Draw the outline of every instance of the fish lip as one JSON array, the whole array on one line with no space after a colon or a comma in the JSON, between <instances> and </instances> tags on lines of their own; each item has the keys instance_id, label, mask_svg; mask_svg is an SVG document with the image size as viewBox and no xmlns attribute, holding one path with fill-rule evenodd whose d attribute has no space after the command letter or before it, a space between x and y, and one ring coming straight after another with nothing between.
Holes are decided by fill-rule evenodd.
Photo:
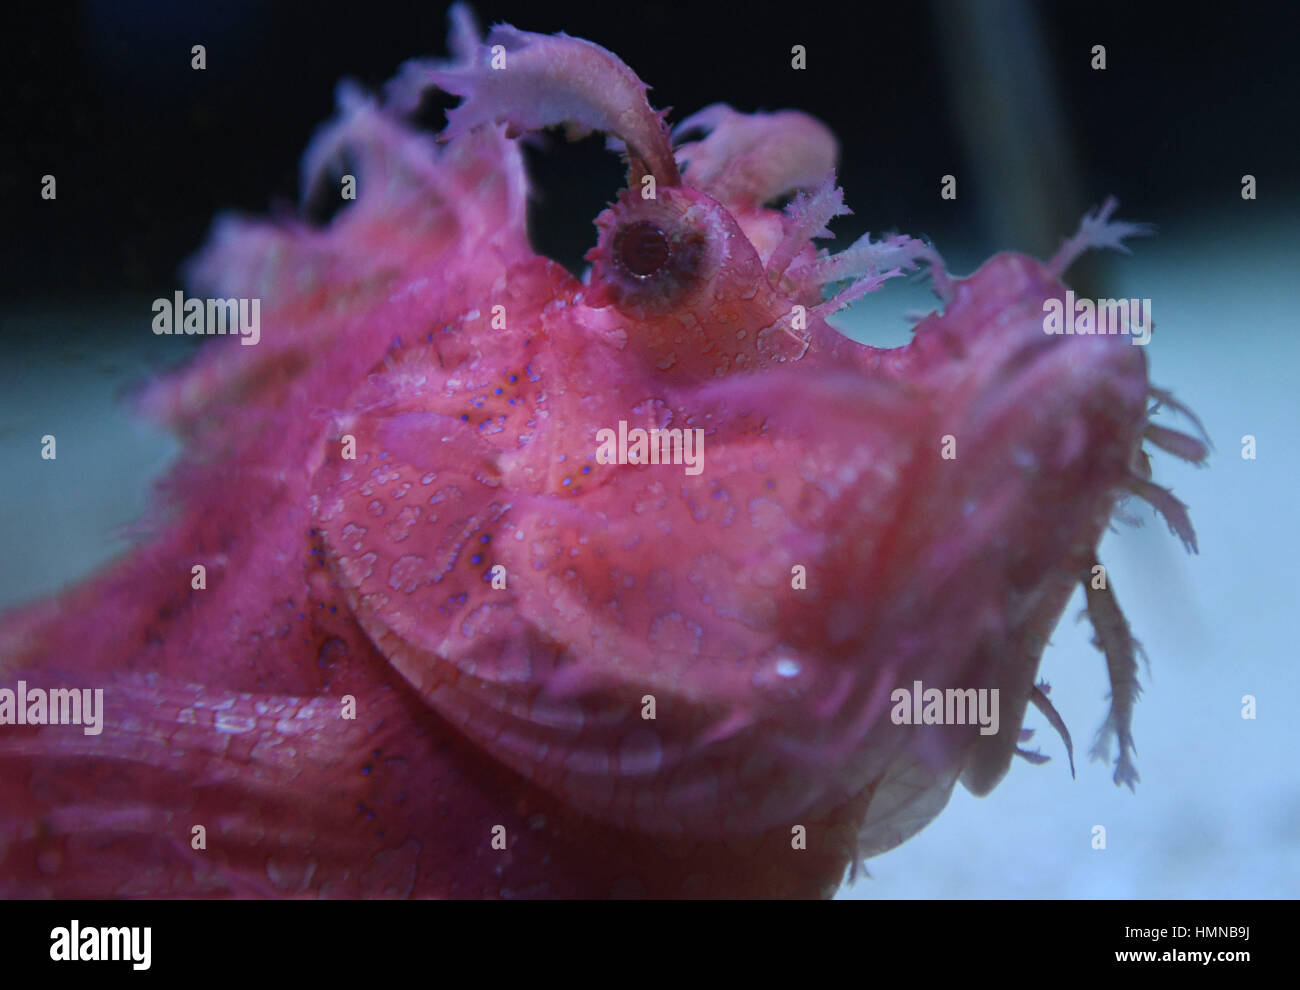
<instances>
[{"instance_id":1,"label":"fish lip","mask_svg":"<svg viewBox=\"0 0 1300 990\"><path fill-rule=\"evenodd\" d=\"M1132 410L1135 416L1141 414L1149 386L1142 348L1122 346L1119 340L1104 342L1088 337L1060 337L1039 332L1020 337L1015 341L985 341L981 348L972 350L967 360L975 364L986 363L988 370L974 372L981 380L970 413L977 423L1000 417L1010 409L1029 402L1034 409L1043 404L1032 401L1035 396L1048 397L1047 407L1058 406L1061 395L1073 395L1079 404L1094 407L1099 392L1107 405ZM987 362L987 351L1012 344L1003 359Z\"/></svg>"},{"instance_id":2,"label":"fish lip","mask_svg":"<svg viewBox=\"0 0 1300 990\"><path fill-rule=\"evenodd\" d=\"M1100 389L1109 393L1122 404L1136 403L1140 407L1149 388L1146 364L1141 348L1130 346L1128 338L1120 337L1108 339L1108 335L1067 337L1037 333L1024 340L998 366L993 387L1001 387L1041 389L1050 387L1048 380L1054 376L1059 379L1061 388L1080 393ZM1141 388L1127 389L1126 385L1139 379Z\"/></svg>"}]
</instances>

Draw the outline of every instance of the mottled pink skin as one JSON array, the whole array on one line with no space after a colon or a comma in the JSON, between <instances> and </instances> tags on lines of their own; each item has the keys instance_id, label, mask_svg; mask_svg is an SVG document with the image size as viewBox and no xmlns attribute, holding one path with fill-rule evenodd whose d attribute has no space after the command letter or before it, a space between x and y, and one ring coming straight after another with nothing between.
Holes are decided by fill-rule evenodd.
<instances>
[{"instance_id":1,"label":"mottled pink skin","mask_svg":"<svg viewBox=\"0 0 1300 990\"><path fill-rule=\"evenodd\" d=\"M705 117L716 138L691 146L680 186L667 176L654 206L708 232L710 255L689 298L649 313L618 292L608 236L646 204L627 196L600 218L590 286L532 252L524 227L525 180L517 147L491 119L476 119L475 86L444 65L439 80L469 99L441 149L347 90L342 121L313 144L309 171L343 143L359 154L360 200L325 229L226 221L191 273L196 292L263 298L262 343L211 342L186 373L152 388L144 405L177 427L188 445L139 551L77 589L9 617L0 644L3 684L105 687L107 714L101 737L67 727L0 729L0 891L7 896L817 896L833 892L850 860L895 846L939 812L958 776L978 794L993 788L1011 759L1043 646L1129 477L1148 414L1144 353L1123 338L1049 338L1042 333L1042 300L1065 293L1056 275L1031 258L1003 254L947 289L947 307L920 323L909 346L886 352L856 344L828 326L808 237L780 246L807 202L786 218L761 203L816 182L834 158L833 141L805 117ZM1001 687L1001 732L982 738L974 726L912 728L889 721L889 691L916 678L945 687ZM595 464L596 431L624 421L705 429L706 469ZM625 132L634 178L668 171L645 112L633 105ZM580 81L606 63L566 38ZM789 137L789 169L757 167ZM613 126L600 108L573 115L586 126ZM513 129L554 122L529 105ZM811 307L807 330L790 330L793 304ZM193 564L207 566L207 590L190 589ZM791 589L791 566L807 567L807 590ZM958 459L939 457L943 435L957 437ZM494 563L510 575L505 591L487 583ZM807 828L807 850L791 849L794 825ZM191 826L202 824L208 848L191 849ZM644 695L656 696L657 719L641 718ZM356 698L356 720L339 717L344 696ZM507 850L492 848L495 825L506 827ZM506 329L490 326L495 305L505 306ZM355 438L356 460L342 459L343 437Z\"/></svg>"}]
</instances>

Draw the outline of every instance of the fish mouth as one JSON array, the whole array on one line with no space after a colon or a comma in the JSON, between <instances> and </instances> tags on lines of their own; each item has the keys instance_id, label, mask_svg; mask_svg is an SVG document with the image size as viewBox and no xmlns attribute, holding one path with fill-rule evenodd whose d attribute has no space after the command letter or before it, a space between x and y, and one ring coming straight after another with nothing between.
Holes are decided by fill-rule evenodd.
<instances>
[{"instance_id":1,"label":"fish mouth","mask_svg":"<svg viewBox=\"0 0 1300 990\"><path fill-rule=\"evenodd\" d=\"M939 535L912 555L922 568L966 575L934 599L940 602L977 575L1006 594L997 623L947 675L956 686L981 680L1001 691L1003 732L969 741L941 731L918 737L899 765L928 766L934 775L958 759L962 784L975 795L988 794L1004 776L1015 754L1038 764L1047 758L1022 748L1021 723L1031 703L1063 737L1073 773L1073 745L1064 723L1049 703L1047 684L1035 681L1046 643L1076 587L1083 585L1097 648L1104 654L1111 686L1111 705L1092 748L1093 758L1109 760L1115 741L1114 781L1132 787L1137 780L1130 723L1138 691L1136 653L1141 652L1098 557L1099 543L1123 499L1133 494L1149 502L1193 552L1196 542L1184 506L1154 482L1145 442L1199 465L1208 454L1208 441L1152 423L1152 416L1163 406L1188 416L1203 439L1204 430L1188 410L1149 382L1144 340L1119 334L1063 334L1047 332L1043 316L1047 301L1067 293L1055 270L1023 256L1002 254L967 279L950 283L941 271L935 285L948 305L919 324L902 364L908 384L921 384L954 446L950 469L931 472L932 483L950 489L928 514L936 517L964 505L955 522L958 531L1007 534L984 545L975 537ZM879 853L895 823L873 820L869 809L863 848ZM945 555L965 558L965 564L945 563Z\"/></svg>"},{"instance_id":2,"label":"fish mouth","mask_svg":"<svg viewBox=\"0 0 1300 990\"><path fill-rule=\"evenodd\" d=\"M1122 484L1129 472L1134 454L1141 449L1150 385L1143 351L1114 338L1065 338L1032 334L999 365L972 413L973 421L996 421L1017 416L1023 421L1027 409L1033 422L1024 424L1027 433L1057 432L1055 443L1039 442L1040 460L1047 468L1065 471L1091 448L1096 478L1110 477L1113 484ZM1032 467L1018 446L1014 459L1021 470Z\"/></svg>"}]
</instances>

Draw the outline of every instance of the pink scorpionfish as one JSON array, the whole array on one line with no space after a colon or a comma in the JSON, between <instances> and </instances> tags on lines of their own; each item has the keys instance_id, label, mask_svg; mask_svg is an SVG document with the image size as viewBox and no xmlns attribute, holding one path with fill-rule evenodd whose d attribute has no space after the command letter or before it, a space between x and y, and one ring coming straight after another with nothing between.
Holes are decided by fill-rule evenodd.
<instances>
[{"instance_id":1,"label":"pink scorpionfish","mask_svg":"<svg viewBox=\"0 0 1300 990\"><path fill-rule=\"evenodd\" d=\"M1177 405L1148 383L1145 355L1128 337L1045 334L1044 302L1064 298L1063 272L1080 253L1142 231L1101 209L1048 262L1002 253L967 278L950 277L932 246L905 236L861 240L835 255L814 245L845 207L834 177L836 141L822 124L796 111L749 115L715 104L669 130L633 71L597 44L496 26L482 43L464 10L454 12L451 59L409 64L380 100L343 86L340 113L305 154L305 185L335 180L346 152L359 195L326 226L225 218L190 271L191 293L262 300L260 342L213 339L183 373L148 388L142 404L186 442L138 549L83 585L7 617L0 642L4 688L104 690L102 732L30 718L0 727L0 889L6 896L539 897L819 896L835 892L848 867L904 841L939 813L958 779L976 795L991 791L1021 748L1030 703L1065 733L1035 676L1045 642L1080 581L1114 687L1099 746L1118 741L1115 780L1130 783L1136 645L1111 593L1088 579L1117 500L1132 493L1150 502L1191 547L1194 538L1182 505L1152 481L1143 441L1198 462L1206 445L1149 421L1155 407ZM628 186L595 221L598 237L582 281L529 247L521 135L561 124L573 135L602 131L628 163ZM924 263L942 304L901 348L875 349L842 336L826 319L891 278ZM1000 691L1000 722L990 734L973 719L899 720L893 695L919 681L947 692ZM427 87L463 98L436 141L406 122Z\"/></svg>"}]
</instances>

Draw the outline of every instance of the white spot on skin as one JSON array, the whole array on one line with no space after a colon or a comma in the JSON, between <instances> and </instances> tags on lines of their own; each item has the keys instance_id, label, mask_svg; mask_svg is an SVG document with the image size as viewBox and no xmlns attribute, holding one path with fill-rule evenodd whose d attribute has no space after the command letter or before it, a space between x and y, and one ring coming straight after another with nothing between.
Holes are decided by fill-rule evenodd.
<instances>
[{"instance_id":1,"label":"white spot on skin","mask_svg":"<svg viewBox=\"0 0 1300 990\"><path fill-rule=\"evenodd\" d=\"M809 679L800 661L788 656L777 656L764 659L759 665L751 677L752 684L774 700L792 700L804 694L809 688Z\"/></svg>"},{"instance_id":2,"label":"white spot on skin","mask_svg":"<svg viewBox=\"0 0 1300 990\"><path fill-rule=\"evenodd\" d=\"M652 623L648 639L655 649L668 656L690 658L698 655L703 637L703 629L696 623L684 619L679 613L674 612L659 617Z\"/></svg>"},{"instance_id":3,"label":"white spot on skin","mask_svg":"<svg viewBox=\"0 0 1300 990\"><path fill-rule=\"evenodd\" d=\"M570 751L564 762L564 767L568 772L583 774L588 774L600 777L607 777L610 771L610 762L609 755L605 750L598 748L580 748Z\"/></svg>"},{"instance_id":4,"label":"white spot on skin","mask_svg":"<svg viewBox=\"0 0 1300 990\"><path fill-rule=\"evenodd\" d=\"M214 719L214 728L219 732L230 734L240 734L251 731L256 725L256 719L251 716L242 716L226 713L218 713Z\"/></svg>"},{"instance_id":5,"label":"white spot on skin","mask_svg":"<svg viewBox=\"0 0 1300 990\"><path fill-rule=\"evenodd\" d=\"M630 732L621 739L618 750L618 763L619 773L623 775L648 775L656 773L661 768L663 757L662 748L657 734L647 728L641 727Z\"/></svg>"},{"instance_id":6,"label":"white spot on skin","mask_svg":"<svg viewBox=\"0 0 1300 990\"><path fill-rule=\"evenodd\" d=\"M376 554L372 552L367 552L357 559L357 563L362 567L357 569L356 583L358 584L367 579L373 574L374 565L378 559ZM360 544L358 543L353 549L360 549Z\"/></svg>"},{"instance_id":7,"label":"white spot on skin","mask_svg":"<svg viewBox=\"0 0 1300 990\"><path fill-rule=\"evenodd\" d=\"M1037 460L1032 451L1020 446L1015 446L1012 451L1013 462L1022 469L1031 471L1037 467Z\"/></svg>"},{"instance_id":8,"label":"white spot on skin","mask_svg":"<svg viewBox=\"0 0 1300 990\"><path fill-rule=\"evenodd\" d=\"M529 732L520 732L507 728L497 733L493 745L498 752L505 751L512 752L534 764L542 765L549 753L549 744ZM544 826L544 817L539 814L533 818L541 818ZM530 827L537 829L543 826L533 826L530 819Z\"/></svg>"},{"instance_id":9,"label":"white spot on skin","mask_svg":"<svg viewBox=\"0 0 1300 990\"><path fill-rule=\"evenodd\" d=\"M275 887L283 893L296 894L305 891L308 887L317 867L316 860L309 860L304 864L296 864L289 860L272 857L266 861L267 877Z\"/></svg>"},{"instance_id":10,"label":"white spot on skin","mask_svg":"<svg viewBox=\"0 0 1300 990\"><path fill-rule=\"evenodd\" d=\"M776 672L780 677L789 679L798 676L801 670L800 664L795 660L787 658L783 658L776 663Z\"/></svg>"},{"instance_id":11,"label":"white spot on skin","mask_svg":"<svg viewBox=\"0 0 1300 990\"><path fill-rule=\"evenodd\" d=\"M402 847L375 854L372 858L371 867L360 877L364 896L392 898L398 899L408 897L414 888L417 874L418 859L421 848L420 843L414 839L409 839Z\"/></svg>"},{"instance_id":12,"label":"white spot on skin","mask_svg":"<svg viewBox=\"0 0 1300 990\"><path fill-rule=\"evenodd\" d=\"M428 562L424 557L416 555L404 555L392 564L389 571L388 584L390 588L408 595L427 582L429 574Z\"/></svg>"},{"instance_id":13,"label":"white spot on skin","mask_svg":"<svg viewBox=\"0 0 1300 990\"><path fill-rule=\"evenodd\" d=\"M402 508L395 519L387 525L386 530L389 537L393 542L402 542L408 538L412 529L419 520L420 510L417 506L407 505Z\"/></svg>"}]
</instances>

